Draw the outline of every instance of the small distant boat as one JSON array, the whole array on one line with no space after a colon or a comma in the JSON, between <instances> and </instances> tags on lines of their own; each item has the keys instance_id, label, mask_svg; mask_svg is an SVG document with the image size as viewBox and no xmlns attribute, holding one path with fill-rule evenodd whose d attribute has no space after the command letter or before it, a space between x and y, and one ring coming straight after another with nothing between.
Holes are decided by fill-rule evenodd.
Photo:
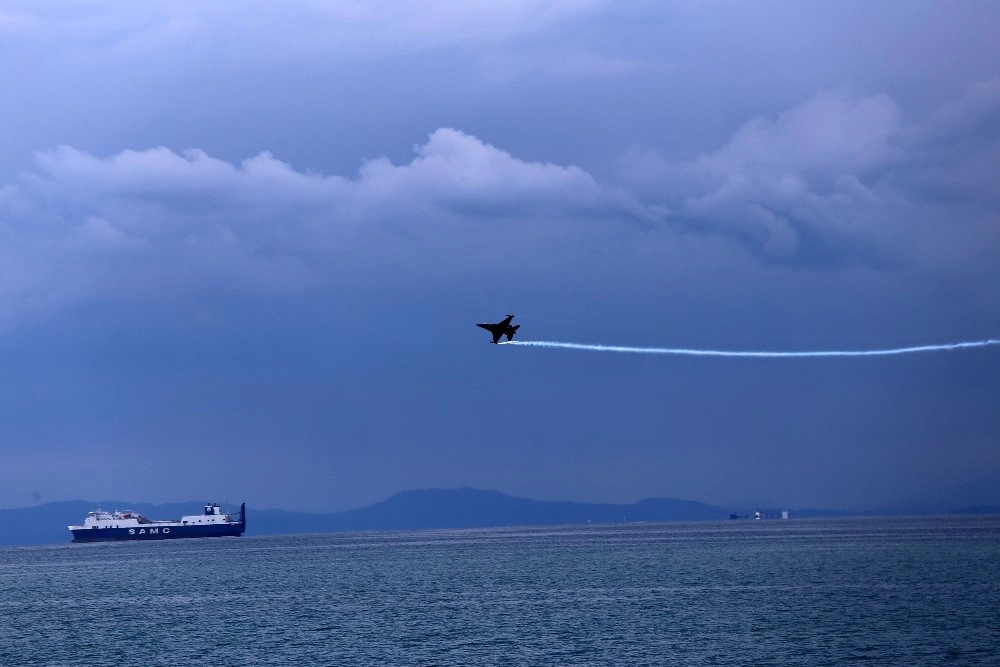
<instances>
[{"instance_id":1,"label":"small distant boat","mask_svg":"<svg viewBox=\"0 0 1000 667\"><path fill-rule=\"evenodd\" d=\"M239 513L224 514L217 503L205 504L202 514L186 515L177 520L151 520L132 510L109 512L99 509L89 512L82 525L68 525L75 542L153 540L206 537L239 536L245 532L246 524L245 502L241 504Z\"/></svg>"}]
</instances>

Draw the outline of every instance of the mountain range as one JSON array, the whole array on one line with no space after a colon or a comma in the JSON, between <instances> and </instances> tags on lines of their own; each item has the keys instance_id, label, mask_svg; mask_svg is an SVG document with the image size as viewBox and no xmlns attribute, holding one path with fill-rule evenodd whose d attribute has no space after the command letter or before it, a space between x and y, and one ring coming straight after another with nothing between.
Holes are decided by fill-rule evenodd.
<instances>
[{"instance_id":1,"label":"mountain range","mask_svg":"<svg viewBox=\"0 0 1000 667\"><path fill-rule=\"evenodd\" d=\"M695 501L672 498L652 498L629 504L608 504L533 500L509 496L499 492L463 488L404 491L371 506L336 513L316 514L283 510L247 508L247 535L474 528L513 526L620 523L625 522L710 521L729 519L731 510ZM88 512L100 507L108 510L131 509L154 519L174 518L200 512L202 503L196 502L157 505L114 501L95 502L76 500L47 503L25 508L0 510L0 546L67 543L70 537L67 525L81 523ZM792 516L801 518L874 514L831 510L792 510ZM972 513L1000 513L1000 507L978 507L958 511Z\"/></svg>"}]
</instances>

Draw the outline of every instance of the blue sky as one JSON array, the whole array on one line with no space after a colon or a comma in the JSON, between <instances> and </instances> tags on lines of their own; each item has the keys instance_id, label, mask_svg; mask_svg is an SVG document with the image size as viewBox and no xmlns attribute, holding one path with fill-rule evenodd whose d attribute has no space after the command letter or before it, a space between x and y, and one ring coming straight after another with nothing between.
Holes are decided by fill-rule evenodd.
<instances>
[{"instance_id":1,"label":"blue sky","mask_svg":"<svg viewBox=\"0 0 1000 667\"><path fill-rule=\"evenodd\" d=\"M365 505L409 488L474 486L540 499L628 502L651 496L675 496L737 506L868 507L914 502L941 509L1000 500L1000 351L996 348L866 359L705 359L489 346L475 323L517 314L521 338L640 346L775 350L866 349L996 338L1000 332L1000 51L995 44L1000 6L989 2L500 2L41 2L0 4L0 408L0 507L76 498L154 502L232 498L256 506L325 511Z\"/></svg>"}]
</instances>

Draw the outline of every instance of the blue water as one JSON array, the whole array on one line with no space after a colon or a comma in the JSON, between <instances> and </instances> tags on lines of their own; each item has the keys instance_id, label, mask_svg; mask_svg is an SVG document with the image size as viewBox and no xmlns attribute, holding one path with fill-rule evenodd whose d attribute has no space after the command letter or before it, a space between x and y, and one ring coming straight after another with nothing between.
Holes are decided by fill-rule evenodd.
<instances>
[{"instance_id":1,"label":"blue water","mask_svg":"<svg viewBox=\"0 0 1000 667\"><path fill-rule=\"evenodd\" d=\"M135 543L91 544L0 549L0 665L781 665L1000 665L1000 517L961 518L752 521L229 538Z\"/></svg>"}]
</instances>

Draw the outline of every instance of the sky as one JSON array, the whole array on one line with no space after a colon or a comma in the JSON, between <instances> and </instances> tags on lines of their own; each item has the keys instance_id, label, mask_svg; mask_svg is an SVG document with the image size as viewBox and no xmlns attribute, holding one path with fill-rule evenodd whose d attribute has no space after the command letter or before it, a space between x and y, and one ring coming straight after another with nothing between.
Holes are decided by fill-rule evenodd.
<instances>
[{"instance_id":1,"label":"sky","mask_svg":"<svg viewBox=\"0 0 1000 667\"><path fill-rule=\"evenodd\" d=\"M659 495L734 507L954 508L1000 500L1000 347L855 358L708 358L494 345L474 324L516 315L518 339L607 345L767 351L864 350L1000 338L1000 4L992 2L691 2L568 0L128 3L38 0L0 5L0 508L71 499L153 502L229 500L257 507L324 512L364 506L407 489L473 487L538 499L625 503Z\"/></svg>"}]
</instances>

